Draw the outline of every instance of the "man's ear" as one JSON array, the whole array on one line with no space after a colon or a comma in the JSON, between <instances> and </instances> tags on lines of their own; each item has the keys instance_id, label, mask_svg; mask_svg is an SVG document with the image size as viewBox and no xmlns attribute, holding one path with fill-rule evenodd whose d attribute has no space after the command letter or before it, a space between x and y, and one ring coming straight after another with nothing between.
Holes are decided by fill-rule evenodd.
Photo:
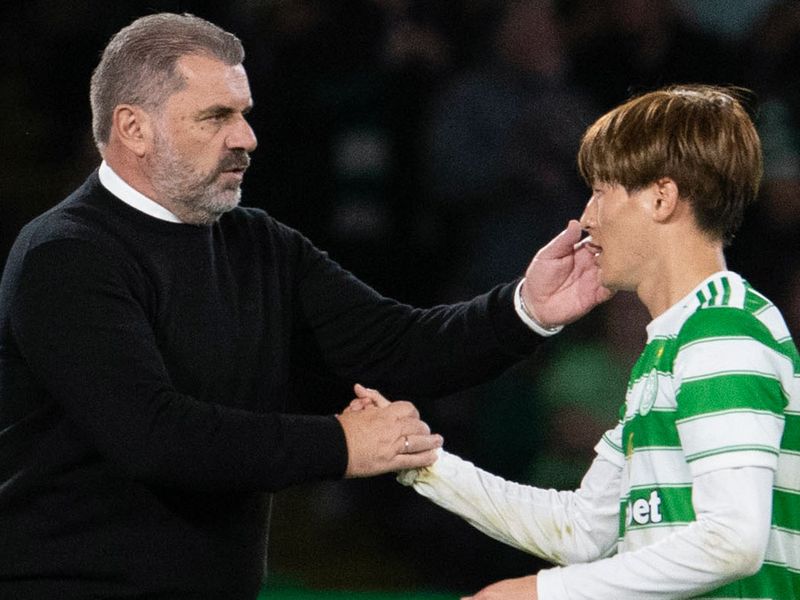
<instances>
[{"instance_id":1,"label":"man's ear","mask_svg":"<svg viewBox=\"0 0 800 600\"><path fill-rule=\"evenodd\" d=\"M654 221L662 223L666 222L675 215L676 211L680 209L680 195L677 183L672 179L668 177L662 177L653 184L655 193L653 199L652 212Z\"/></svg>"},{"instance_id":2,"label":"man's ear","mask_svg":"<svg viewBox=\"0 0 800 600\"><path fill-rule=\"evenodd\" d=\"M114 110L112 120L112 135L116 136L124 146L138 157L143 157L151 147L153 139L153 130L150 115L137 105L120 104Z\"/></svg>"}]
</instances>

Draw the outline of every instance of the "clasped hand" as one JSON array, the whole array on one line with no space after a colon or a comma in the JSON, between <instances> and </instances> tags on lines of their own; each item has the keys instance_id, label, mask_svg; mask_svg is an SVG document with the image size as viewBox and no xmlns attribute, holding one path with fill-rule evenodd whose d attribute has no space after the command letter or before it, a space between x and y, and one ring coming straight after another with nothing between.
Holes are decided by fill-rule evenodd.
<instances>
[{"instance_id":1,"label":"clasped hand","mask_svg":"<svg viewBox=\"0 0 800 600\"><path fill-rule=\"evenodd\" d=\"M345 477L365 477L395 471L429 466L436 460L437 454L436 450L442 446L443 438L437 434L432 434L427 424L420 419L419 413L412 403L405 401L390 402L378 392L356 384L354 389L356 397L338 418L344 430L348 451L348 463Z\"/></svg>"}]
</instances>

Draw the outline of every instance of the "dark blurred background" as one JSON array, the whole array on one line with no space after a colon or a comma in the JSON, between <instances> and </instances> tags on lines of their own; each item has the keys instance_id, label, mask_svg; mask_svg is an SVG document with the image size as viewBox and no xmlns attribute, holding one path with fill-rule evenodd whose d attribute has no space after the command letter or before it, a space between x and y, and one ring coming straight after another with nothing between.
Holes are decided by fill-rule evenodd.
<instances>
[{"instance_id":1,"label":"dark blurred background","mask_svg":"<svg viewBox=\"0 0 800 600\"><path fill-rule=\"evenodd\" d=\"M245 182L244 204L260 207L303 232L341 263L387 295L421 306L464 299L521 274L534 252L580 212L589 194L575 172L575 155L583 129L605 111L634 94L677 81L734 84L753 90L751 109L763 139L766 162L762 196L728 253L730 265L780 305L795 335L800 331L800 189L800 3L793 0L435 0L311 0L149 1L29 0L0 6L0 48L6 65L0 74L2 165L0 172L0 265L21 225L67 196L99 162L90 134L88 79L109 36L138 16L160 11L192 12L236 33L245 43L247 68L256 105L251 121L260 142ZM623 399L627 372L642 345L647 314L629 294L622 294L549 342L541 352L490 384L444 399L414 398L428 422L445 436L447 447L488 469L513 479L561 488L576 487L602 431L613 425ZM269 565L273 579L312 589L468 592L501 578L528 574L545 564L488 539L387 477L299 486L276 495ZM298 411L346 404L350 384L322 376L298 381Z\"/></svg>"}]
</instances>

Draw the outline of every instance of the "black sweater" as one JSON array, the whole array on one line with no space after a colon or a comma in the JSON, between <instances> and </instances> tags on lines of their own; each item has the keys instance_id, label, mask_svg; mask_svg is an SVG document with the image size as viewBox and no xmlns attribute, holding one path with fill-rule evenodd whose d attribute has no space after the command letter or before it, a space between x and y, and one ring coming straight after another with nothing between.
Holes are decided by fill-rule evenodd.
<instances>
[{"instance_id":1,"label":"black sweater","mask_svg":"<svg viewBox=\"0 0 800 600\"><path fill-rule=\"evenodd\" d=\"M258 210L237 208L209 227L162 222L127 206L104 189L95 172L77 192L24 228L11 251L0 287L0 598L182 597L255 598L261 580L266 540L268 493L304 481L342 477L348 459L343 431L334 417L285 414L290 372L312 354L340 377L377 386L391 394L437 395L489 379L535 346L538 339L517 319L512 302L513 284L504 285L466 304L420 310L381 297L315 248L307 239Z\"/></svg>"}]
</instances>

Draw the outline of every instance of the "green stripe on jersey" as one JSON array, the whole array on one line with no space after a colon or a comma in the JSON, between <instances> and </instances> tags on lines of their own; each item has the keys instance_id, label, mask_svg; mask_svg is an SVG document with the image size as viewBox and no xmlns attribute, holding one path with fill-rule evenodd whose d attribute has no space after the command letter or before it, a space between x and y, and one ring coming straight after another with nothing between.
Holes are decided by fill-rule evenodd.
<instances>
[{"instance_id":1,"label":"green stripe on jersey","mask_svg":"<svg viewBox=\"0 0 800 600\"><path fill-rule=\"evenodd\" d=\"M651 411L645 416L636 416L625 424L625 440L632 440L632 450L654 447L680 447L681 443L675 423L675 411Z\"/></svg>"},{"instance_id":2,"label":"green stripe on jersey","mask_svg":"<svg viewBox=\"0 0 800 600\"><path fill-rule=\"evenodd\" d=\"M649 342L636 362L632 370L629 380L629 388L643 377L649 375L653 368L662 373L671 373L674 361L678 348L675 337L660 337L654 339Z\"/></svg>"},{"instance_id":3,"label":"green stripe on jersey","mask_svg":"<svg viewBox=\"0 0 800 600\"><path fill-rule=\"evenodd\" d=\"M800 596L800 574L788 571L784 566L764 564L757 574L751 576L726 585L700 597L705 598L736 598L782 600L797 600Z\"/></svg>"},{"instance_id":4,"label":"green stripe on jersey","mask_svg":"<svg viewBox=\"0 0 800 600\"><path fill-rule=\"evenodd\" d=\"M800 354L797 350L797 346L794 345L794 341L791 338L781 341L781 352L790 358L794 364L800 364Z\"/></svg>"},{"instance_id":5,"label":"green stripe on jersey","mask_svg":"<svg viewBox=\"0 0 800 600\"><path fill-rule=\"evenodd\" d=\"M716 376L683 383L677 396L677 413L676 417L678 421L704 414L729 410L740 410L767 411L778 415L782 415L787 402L780 384L776 379L756 374L721 374Z\"/></svg>"},{"instance_id":6,"label":"green stripe on jersey","mask_svg":"<svg viewBox=\"0 0 800 600\"><path fill-rule=\"evenodd\" d=\"M790 338L786 338L780 342L781 352L792 359L796 366L800 361L800 354L793 340L789 337Z\"/></svg>"},{"instance_id":7,"label":"green stripe on jersey","mask_svg":"<svg viewBox=\"0 0 800 600\"><path fill-rule=\"evenodd\" d=\"M723 454L729 454L737 452L764 452L769 454L778 455L778 450L770 445L747 444L737 444L735 445L721 446L705 451L689 455L686 455L686 461L690 463L700 459L706 458Z\"/></svg>"},{"instance_id":8,"label":"green stripe on jersey","mask_svg":"<svg viewBox=\"0 0 800 600\"><path fill-rule=\"evenodd\" d=\"M680 486L668 487L644 487L631 489L628 497L622 498L620 504L620 532L649 528L688 524L696 519L691 497L692 493L691 486Z\"/></svg>"},{"instance_id":9,"label":"green stripe on jersey","mask_svg":"<svg viewBox=\"0 0 800 600\"><path fill-rule=\"evenodd\" d=\"M781 447L784 449L795 452L800 452L800 415L796 414L786 414L785 417L784 433L781 442Z\"/></svg>"},{"instance_id":10,"label":"green stripe on jersey","mask_svg":"<svg viewBox=\"0 0 800 600\"><path fill-rule=\"evenodd\" d=\"M800 532L800 491L793 492L780 490L774 490L773 497L773 507L772 522L773 526L784 529Z\"/></svg>"},{"instance_id":11,"label":"green stripe on jersey","mask_svg":"<svg viewBox=\"0 0 800 600\"><path fill-rule=\"evenodd\" d=\"M717 297L717 289L712 280L707 286L709 300L708 303L711 306L713 306Z\"/></svg>"},{"instance_id":12,"label":"green stripe on jersey","mask_svg":"<svg viewBox=\"0 0 800 600\"><path fill-rule=\"evenodd\" d=\"M731 287L729 278L725 277L721 279L723 289L723 295L721 303L723 306L727 306L730 302L731 298Z\"/></svg>"},{"instance_id":13,"label":"green stripe on jersey","mask_svg":"<svg viewBox=\"0 0 800 600\"><path fill-rule=\"evenodd\" d=\"M755 290L748 284L746 284L746 293L745 297L744 310L750 313L756 314L772 304L768 299Z\"/></svg>"},{"instance_id":14,"label":"green stripe on jersey","mask_svg":"<svg viewBox=\"0 0 800 600\"><path fill-rule=\"evenodd\" d=\"M697 300L700 305L703 305L706 301L706 297L702 290L698 290L695 295Z\"/></svg>"},{"instance_id":15,"label":"green stripe on jersey","mask_svg":"<svg viewBox=\"0 0 800 600\"><path fill-rule=\"evenodd\" d=\"M767 327L753 315L740 309L727 307L714 307L716 308L698 310L687 319L678 336L678 342L681 347L700 341L705 341L709 338L719 338L723 337L752 338L768 347L781 353L785 353L783 346L775 340Z\"/></svg>"}]
</instances>

